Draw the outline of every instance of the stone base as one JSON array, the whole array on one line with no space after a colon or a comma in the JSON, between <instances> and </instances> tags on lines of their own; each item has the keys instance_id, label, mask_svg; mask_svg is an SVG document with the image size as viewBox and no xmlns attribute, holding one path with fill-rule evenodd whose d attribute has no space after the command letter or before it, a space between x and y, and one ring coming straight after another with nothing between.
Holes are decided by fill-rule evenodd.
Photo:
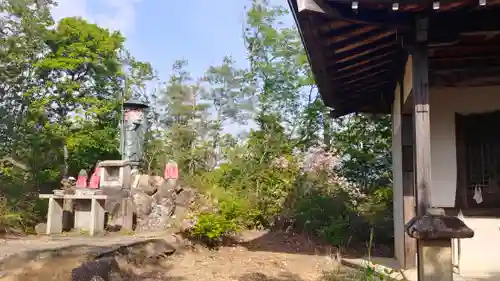
<instances>
[{"instance_id":1,"label":"stone base","mask_svg":"<svg viewBox=\"0 0 500 281\"><path fill-rule=\"evenodd\" d=\"M406 224L405 229L408 235L413 238L421 240L439 240L457 238L459 239L470 238L474 237L474 231L465 225L465 223L456 217L440 215L425 214L427 215L414 217Z\"/></svg>"},{"instance_id":2,"label":"stone base","mask_svg":"<svg viewBox=\"0 0 500 281\"><path fill-rule=\"evenodd\" d=\"M52 197L53 198L49 198L49 203L47 217L47 222L46 233L47 235L56 234L62 233L63 227L62 219L63 215L63 199L58 198L54 198Z\"/></svg>"},{"instance_id":3,"label":"stone base","mask_svg":"<svg viewBox=\"0 0 500 281\"><path fill-rule=\"evenodd\" d=\"M451 238L446 240L418 240L418 247L419 252L418 261L419 266L418 270L418 280L423 281L453 281L453 268L452 257Z\"/></svg>"},{"instance_id":4,"label":"stone base","mask_svg":"<svg viewBox=\"0 0 500 281\"><path fill-rule=\"evenodd\" d=\"M452 254L451 239L461 239L473 237L474 231L465 225L465 223L458 218L441 214L428 214L415 217L409 221L405 227L407 234L411 237L417 239L418 269L418 281L453 281L453 269Z\"/></svg>"}]
</instances>

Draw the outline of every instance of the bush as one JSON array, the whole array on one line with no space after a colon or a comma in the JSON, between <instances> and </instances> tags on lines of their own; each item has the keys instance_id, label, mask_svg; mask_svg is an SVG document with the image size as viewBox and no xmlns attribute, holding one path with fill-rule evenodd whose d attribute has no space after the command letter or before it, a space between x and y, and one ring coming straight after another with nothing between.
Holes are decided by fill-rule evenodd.
<instances>
[{"instance_id":1,"label":"bush","mask_svg":"<svg viewBox=\"0 0 500 281\"><path fill-rule=\"evenodd\" d=\"M302 231L319 238L342 249L349 245L349 241L365 243L370 237L371 233L375 233L377 242L392 244L392 192L390 188L374 188L363 192L338 175L335 168L339 165L339 159L333 154L315 146L306 153L292 153L290 149L294 144L286 140L271 142L266 138L277 134L264 134L260 132L251 135L243 153L234 157L214 170L195 175L187 181L210 199L209 208L200 208L190 234L210 244L220 243L222 238L238 231L243 228L293 228L297 231Z\"/></svg>"},{"instance_id":2,"label":"bush","mask_svg":"<svg viewBox=\"0 0 500 281\"><path fill-rule=\"evenodd\" d=\"M249 208L247 203L231 192L223 189L215 185L208 186L206 181L203 188L205 189L204 200L195 212L192 228L188 232L188 236L202 242L211 247L219 246L225 238L238 232L241 228L245 227Z\"/></svg>"},{"instance_id":3,"label":"bush","mask_svg":"<svg viewBox=\"0 0 500 281\"><path fill-rule=\"evenodd\" d=\"M45 214L47 210L48 203L38 199L38 193L35 192L36 188L32 175L14 167L0 167L0 226L12 231L21 232L33 232L35 224L41 220Z\"/></svg>"}]
</instances>

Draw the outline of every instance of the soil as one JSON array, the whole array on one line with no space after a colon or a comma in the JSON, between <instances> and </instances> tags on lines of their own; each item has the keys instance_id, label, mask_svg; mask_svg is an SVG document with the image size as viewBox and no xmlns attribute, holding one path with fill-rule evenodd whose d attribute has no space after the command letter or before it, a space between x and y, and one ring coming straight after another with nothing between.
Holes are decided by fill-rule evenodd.
<instances>
[{"instance_id":1,"label":"soil","mask_svg":"<svg viewBox=\"0 0 500 281\"><path fill-rule=\"evenodd\" d=\"M297 235L256 231L249 231L244 233L230 245L213 250L181 240L177 237L168 234L169 238L178 250L175 254L162 261L160 265L153 267L136 268L130 269L135 273L135 277L127 280L199 281L211 280L234 281L343 281L347 271L333 258L330 247L318 244L304 237ZM73 251L73 255L46 259L33 258L28 262L10 262L10 268L15 267L17 271L16 277L0 277L0 281L70 281L69 272L82 261L82 256L77 251ZM18 252L22 250L36 250L40 251L55 247L83 245L94 247L112 244L119 241L147 239L146 236L127 236L125 237L103 237L99 238L77 237L68 237L64 240L59 239L34 239L29 241L17 240L7 241L4 245L0 245L0 252L5 256L9 253ZM147 237L166 237L166 234L152 234ZM4 258L2 268L7 268L5 264L9 260Z\"/></svg>"}]
</instances>

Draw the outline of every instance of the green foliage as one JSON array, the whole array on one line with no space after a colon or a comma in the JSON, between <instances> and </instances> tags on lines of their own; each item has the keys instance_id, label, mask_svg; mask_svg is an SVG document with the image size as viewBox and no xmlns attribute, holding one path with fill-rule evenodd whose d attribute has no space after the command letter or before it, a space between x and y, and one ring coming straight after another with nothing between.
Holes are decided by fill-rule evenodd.
<instances>
[{"instance_id":1,"label":"green foliage","mask_svg":"<svg viewBox=\"0 0 500 281\"><path fill-rule=\"evenodd\" d=\"M340 190L317 187L301 193L296 201L293 211L293 215L298 225L306 231L317 236L334 245L345 245L349 239L350 235L349 228L351 224L351 215L354 214L354 207L348 204L349 200L348 195Z\"/></svg>"},{"instance_id":2,"label":"green foliage","mask_svg":"<svg viewBox=\"0 0 500 281\"><path fill-rule=\"evenodd\" d=\"M47 208L37 198L39 192L49 192L60 187L61 177L69 174L75 176L80 169L91 169L98 160L118 158L118 129L120 106L123 91L122 78L129 81L128 88L139 89L151 76L149 64L139 62L124 51L123 44L125 38L120 34L87 22L80 18L65 18L54 25L50 13L52 1L28 1L5 1L0 4L0 73L1 97L3 101L0 105L0 158L7 157L17 159L28 167L27 171L14 171L9 167L1 171L0 186L0 196L6 200L0 214L5 219L1 223L17 228L28 229L41 220ZM69 152L66 160L64 155L65 150ZM5 33L7 25L10 31Z\"/></svg>"},{"instance_id":3,"label":"green foliage","mask_svg":"<svg viewBox=\"0 0 500 281\"><path fill-rule=\"evenodd\" d=\"M347 179L367 191L378 188L392 185L391 154L391 136L392 136L390 116L375 116L369 115L358 114L347 116L337 120L337 125L333 137L334 146L337 153L345 159L338 171Z\"/></svg>"},{"instance_id":4,"label":"green foliage","mask_svg":"<svg viewBox=\"0 0 500 281\"><path fill-rule=\"evenodd\" d=\"M76 175L80 169L91 169L98 160L119 158L119 127L121 104L125 99L145 97L153 106L147 117L150 122L143 167L148 174L162 174L165 163L174 159L179 165L183 181L199 190L203 199L196 211L190 234L213 246L218 244L227 236L246 228L290 227L318 237L341 248L353 241L359 242L370 238L370 232L374 233L376 242L391 244L392 213L390 138L390 118L383 116L354 115L333 121L328 118L329 109L324 105L314 84L307 58L297 30L282 23L288 9L273 6L266 0L252 0L247 12L243 35L248 56L248 68L239 68L230 56L225 56L219 64L209 67L202 78L191 77L186 59L174 62L169 80L153 91L147 89L158 77L149 63L138 61L124 47L125 38L119 32L113 32L79 18L65 18L54 25L50 15L51 1L22 1L39 5L18 5L16 1L0 2L0 26L11 26L9 34L0 29L0 94L3 101L0 105L0 155L19 159L28 169L2 166L0 172L0 225L27 230L41 219L46 208L37 198L38 192L48 192L58 187L62 175ZM243 136L226 135L224 128L230 123L256 125ZM305 162L310 149L322 146L322 152L311 170Z\"/></svg>"},{"instance_id":5,"label":"green foliage","mask_svg":"<svg viewBox=\"0 0 500 281\"><path fill-rule=\"evenodd\" d=\"M196 216L196 223L194 227L191 231L191 235L196 237L210 246L217 246L222 242L223 238L241 229L245 214L245 207L241 200L231 200L223 199L217 202L217 205L214 210L202 212Z\"/></svg>"},{"instance_id":6,"label":"green foliage","mask_svg":"<svg viewBox=\"0 0 500 281\"><path fill-rule=\"evenodd\" d=\"M303 231L343 248L351 241L364 243L370 236L370 229L375 233L377 242L391 244L392 196L389 188L384 188L390 185L390 125L388 118L357 115L332 122L328 117L329 110L322 102L314 85L305 53L302 48L298 31L281 25L281 17L288 13L281 7L274 7L264 0L254 0L247 10L247 19L244 33L250 67L250 72L241 71L249 81L236 80L238 71L232 67L232 61L226 57L222 66L208 70L206 77L210 87L204 96L214 104L216 126L209 127L210 121L206 121L207 127L212 129L215 134L211 140L205 144L217 151L215 159L219 160L223 154L225 162L213 170L209 168L189 178L189 182L211 198L217 198L214 209L205 210L200 213L193 229L197 236L216 239L243 228L293 227L298 231ZM227 147L221 147L218 134L223 121L233 118L238 106L237 99L246 96L247 89L253 89L258 97L254 121L257 125L243 141L233 140ZM326 169L311 171L304 171L304 154L309 148L321 144L324 148L324 156L332 150L340 161L335 170ZM223 198L246 202L238 207L240 216L235 221L218 208L227 202ZM199 139L204 138L203 130L199 130L195 133ZM353 189L360 190L360 194L352 193ZM240 107L238 112L245 113Z\"/></svg>"}]
</instances>

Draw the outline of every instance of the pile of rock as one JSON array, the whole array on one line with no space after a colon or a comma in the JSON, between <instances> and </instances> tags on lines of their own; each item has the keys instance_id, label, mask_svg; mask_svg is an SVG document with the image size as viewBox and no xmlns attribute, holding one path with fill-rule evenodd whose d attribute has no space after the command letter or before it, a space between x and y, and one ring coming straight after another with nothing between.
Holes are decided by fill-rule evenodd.
<instances>
[{"instance_id":1,"label":"pile of rock","mask_svg":"<svg viewBox=\"0 0 500 281\"><path fill-rule=\"evenodd\" d=\"M183 214L188 206L195 200L195 192L188 188L184 188L177 184L176 180L165 180L159 176L137 175L132 185L131 196L136 207L137 223L136 232L159 231L166 229L172 226L173 220L176 216Z\"/></svg>"}]
</instances>

